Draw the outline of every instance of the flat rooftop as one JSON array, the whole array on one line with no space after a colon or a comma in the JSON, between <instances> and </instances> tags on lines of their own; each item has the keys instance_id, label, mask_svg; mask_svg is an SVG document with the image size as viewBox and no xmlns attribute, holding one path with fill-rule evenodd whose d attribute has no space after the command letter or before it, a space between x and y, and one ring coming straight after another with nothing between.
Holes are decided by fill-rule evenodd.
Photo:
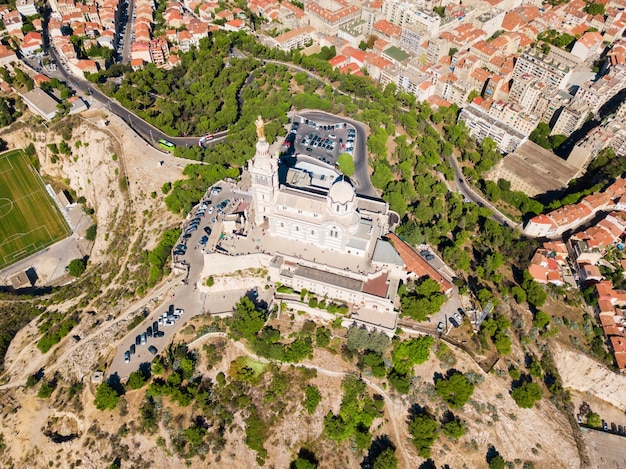
<instances>
[{"instance_id":1,"label":"flat rooftop","mask_svg":"<svg viewBox=\"0 0 626 469\"><path fill-rule=\"evenodd\" d=\"M294 275L300 277L315 281L338 286L342 288L360 292L363 286L363 282L359 280L329 272L302 265L299 265L296 269Z\"/></svg>"},{"instance_id":2,"label":"flat rooftop","mask_svg":"<svg viewBox=\"0 0 626 469\"><path fill-rule=\"evenodd\" d=\"M553 153L530 141L526 141L513 152L504 157L494 171L494 178L501 177L511 181L513 190L521 190L511 178L516 178L522 180L528 185L535 189L535 193L527 195L532 196L564 188L577 173L577 169Z\"/></svg>"}]
</instances>

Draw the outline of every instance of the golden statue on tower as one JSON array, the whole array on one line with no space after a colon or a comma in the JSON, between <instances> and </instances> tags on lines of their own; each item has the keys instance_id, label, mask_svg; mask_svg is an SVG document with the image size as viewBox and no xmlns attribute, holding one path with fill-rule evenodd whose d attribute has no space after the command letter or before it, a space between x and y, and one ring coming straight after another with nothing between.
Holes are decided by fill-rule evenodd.
<instances>
[{"instance_id":1,"label":"golden statue on tower","mask_svg":"<svg viewBox=\"0 0 626 469\"><path fill-rule=\"evenodd\" d=\"M255 122L256 126L257 137L258 135L259 140L265 140L264 126L264 122L260 114Z\"/></svg>"}]
</instances>

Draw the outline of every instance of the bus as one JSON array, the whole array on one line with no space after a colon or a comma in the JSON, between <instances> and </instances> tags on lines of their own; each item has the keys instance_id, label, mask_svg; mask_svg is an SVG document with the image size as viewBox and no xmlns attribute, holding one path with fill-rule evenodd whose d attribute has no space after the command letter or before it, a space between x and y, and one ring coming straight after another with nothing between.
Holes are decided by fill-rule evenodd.
<instances>
[{"instance_id":1,"label":"bus","mask_svg":"<svg viewBox=\"0 0 626 469\"><path fill-rule=\"evenodd\" d=\"M206 135L200 138L198 144L201 147L203 147L205 142L208 141L212 140L214 137L214 136L210 134L206 134Z\"/></svg>"},{"instance_id":2,"label":"bus","mask_svg":"<svg viewBox=\"0 0 626 469\"><path fill-rule=\"evenodd\" d=\"M173 151L176 146L175 144L164 139L159 139L158 141L159 147L169 151Z\"/></svg>"}]
</instances>

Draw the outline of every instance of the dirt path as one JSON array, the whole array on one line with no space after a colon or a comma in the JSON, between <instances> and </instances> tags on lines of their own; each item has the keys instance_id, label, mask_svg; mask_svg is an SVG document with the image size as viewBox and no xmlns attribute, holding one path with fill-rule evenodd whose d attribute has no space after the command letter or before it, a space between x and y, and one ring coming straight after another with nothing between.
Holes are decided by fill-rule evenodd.
<instances>
[{"instance_id":1,"label":"dirt path","mask_svg":"<svg viewBox=\"0 0 626 469\"><path fill-rule=\"evenodd\" d=\"M405 439L402 435L398 427L398 419L403 420L406 415L399 415L391 398L383 389L373 382L365 378L361 377L363 382L377 393L383 396L389 417L392 425L394 436L394 440L402 456L405 468L415 467L416 462L409 455L404 445ZM313 369L326 376L334 378L343 378L354 373L331 370L316 365L308 364L296 364L293 366L304 368ZM248 350L243 343L231 340L231 343L239 350L244 353L249 357L262 363L271 363L271 361ZM220 337L221 338L228 338L227 334L222 332L208 333L189 343L187 347L193 347L199 345L208 339ZM293 365L291 364L280 362L287 367Z\"/></svg>"}]
</instances>

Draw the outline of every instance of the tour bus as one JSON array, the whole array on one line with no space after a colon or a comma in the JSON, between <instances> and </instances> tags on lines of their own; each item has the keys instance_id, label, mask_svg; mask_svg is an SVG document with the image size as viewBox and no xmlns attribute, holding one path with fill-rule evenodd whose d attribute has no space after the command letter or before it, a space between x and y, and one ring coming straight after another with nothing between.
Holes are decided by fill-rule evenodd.
<instances>
[{"instance_id":1,"label":"tour bus","mask_svg":"<svg viewBox=\"0 0 626 469\"><path fill-rule=\"evenodd\" d=\"M213 139L214 137L214 136L210 134L206 134L206 135L200 138L198 142L198 144L201 148L205 142Z\"/></svg>"},{"instance_id":2,"label":"tour bus","mask_svg":"<svg viewBox=\"0 0 626 469\"><path fill-rule=\"evenodd\" d=\"M158 141L159 147L169 151L173 151L176 146L175 144L164 139L159 139Z\"/></svg>"}]
</instances>

